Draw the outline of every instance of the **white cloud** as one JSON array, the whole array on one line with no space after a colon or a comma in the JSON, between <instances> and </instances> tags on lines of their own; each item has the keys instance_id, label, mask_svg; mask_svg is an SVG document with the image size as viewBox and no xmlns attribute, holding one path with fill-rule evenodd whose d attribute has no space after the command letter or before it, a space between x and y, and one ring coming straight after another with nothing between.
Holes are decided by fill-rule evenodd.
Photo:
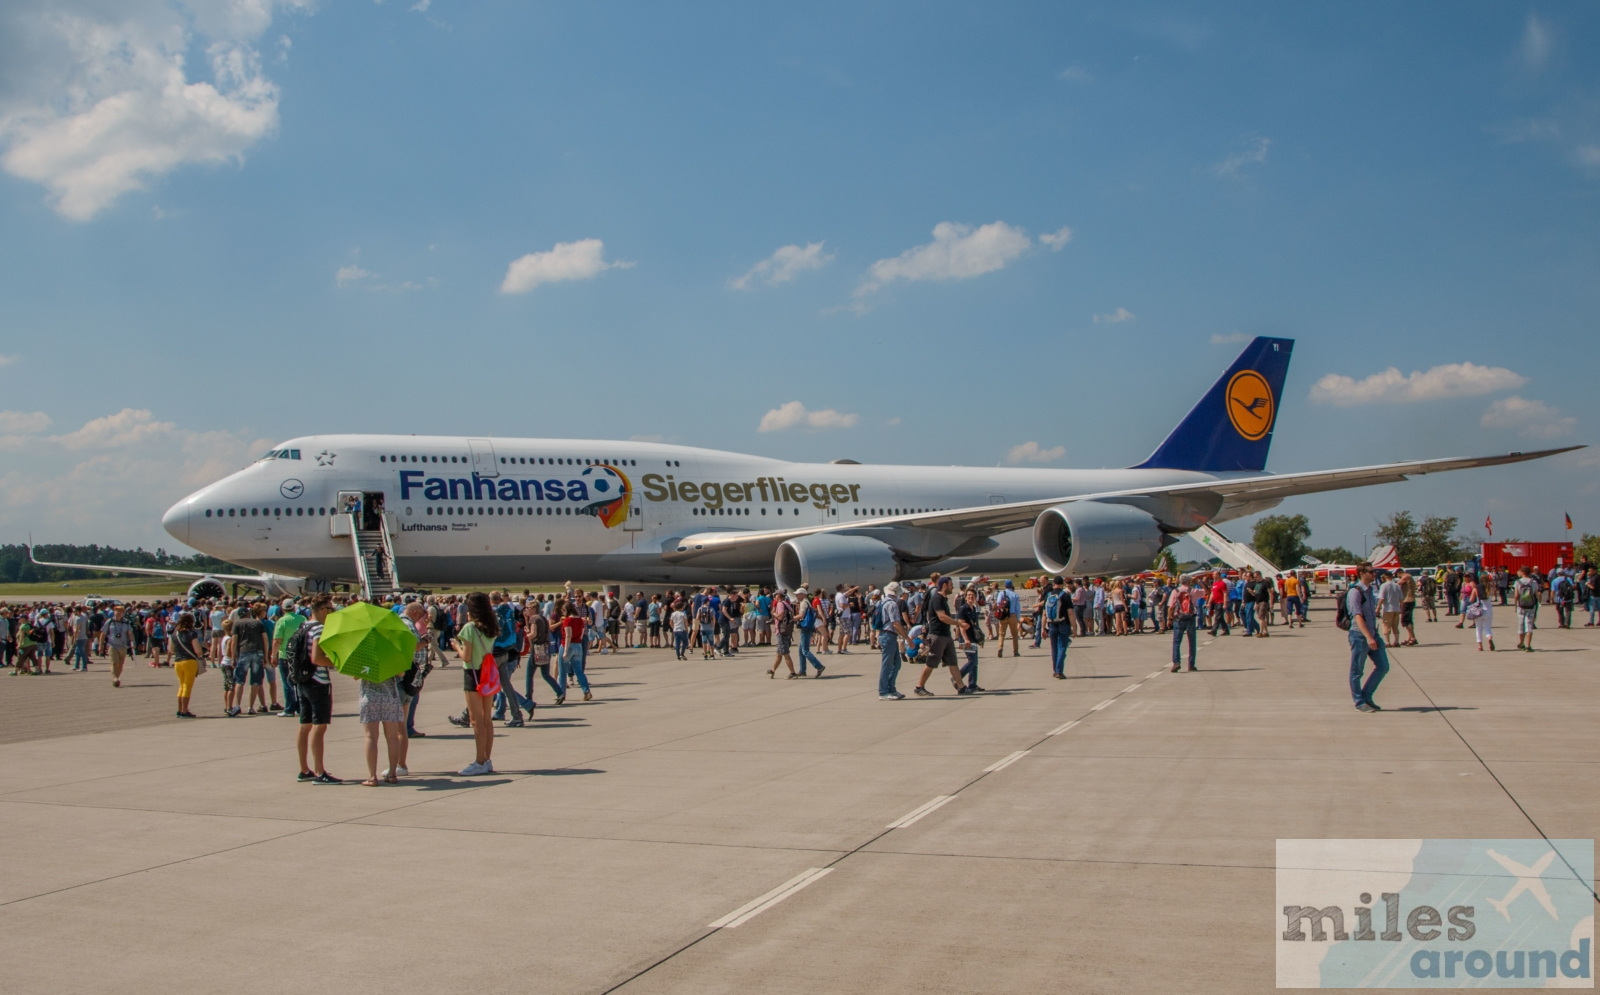
<instances>
[{"instance_id":1,"label":"white cloud","mask_svg":"<svg viewBox=\"0 0 1600 995\"><path fill-rule=\"evenodd\" d=\"M40 435L0 437L7 456L0 464L0 535L17 542L31 530L40 541L92 542L174 548L177 543L160 528L160 515L179 498L250 463L274 441L223 431L192 432L154 419L147 411L125 411L108 417L93 419L76 432L54 436ZM10 413L21 417L0 419L0 429L15 426L42 432L49 420L40 414Z\"/></svg>"},{"instance_id":2,"label":"white cloud","mask_svg":"<svg viewBox=\"0 0 1600 995\"><path fill-rule=\"evenodd\" d=\"M1525 437L1544 439L1554 438L1570 434L1576 427L1577 421L1574 417L1562 415L1560 411L1538 400L1530 400L1513 395L1493 402L1481 416L1480 423L1485 428L1502 428L1518 430Z\"/></svg>"},{"instance_id":3,"label":"white cloud","mask_svg":"<svg viewBox=\"0 0 1600 995\"><path fill-rule=\"evenodd\" d=\"M91 420L75 432L50 437L51 441L73 450L91 448L122 448L139 445L153 439L170 434L176 428L172 422L156 422L151 411L126 408L116 414Z\"/></svg>"},{"instance_id":4,"label":"white cloud","mask_svg":"<svg viewBox=\"0 0 1600 995\"><path fill-rule=\"evenodd\" d=\"M1070 66L1063 70L1058 74L1058 78L1065 80L1078 81L1092 81L1093 77L1087 70L1080 66Z\"/></svg>"},{"instance_id":5,"label":"white cloud","mask_svg":"<svg viewBox=\"0 0 1600 995\"><path fill-rule=\"evenodd\" d=\"M1267 157L1271 139L1264 137L1256 137L1248 142L1245 147L1231 154L1221 161L1212 166L1212 172L1219 177L1238 178L1242 167L1247 165L1264 161Z\"/></svg>"},{"instance_id":6,"label":"white cloud","mask_svg":"<svg viewBox=\"0 0 1600 995\"><path fill-rule=\"evenodd\" d=\"M12 365L20 361L21 356L13 355L0 355L0 367L4 367Z\"/></svg>"},{"instance_id":7,"label":"white cloud","mask_svg":"<svg viewBox=\"0 0 1600 995\"><path fill-rule=\"evenodd\" d=\"M952 222L940 222L933 230L934 242L908 249L897 257L881 259L873 264L855 293L857 297L875 292L885 284L898 280L912 281L966 279L1001 269L1028 249L1032 242L1022 229L998 221L977 227Z\"/></svg>"},{"instance_id":8,"label":"white cloud","mask_svg":"<svg viewBox=\"0 0 1600 995\"><path fill-rule=\"evenodd\" d=\"M40 433L49 428L52 423L51 417L42 412L0 411L0 434L11 435L32 435Z\"/></svg>"},{"instance_id":9,"label":"white cloud","mask_svg":"<svg viewBox=\"0 0 1600 995\"><path fill-rule=\"evenodd\" d=\"M1549 62L1555 48L1555 36L1550 24L1534 14L1530 14L1527 20L1522 40L1518 48L1518 58L1527 69L1537 72L1543 69Z\"/></svg>"},{"instance_id":10,"label":"white cloud","mask_svg":"<svg viewBox=\"0 0 1600 995\"><path fill-rule=\"evenodd\" d=\"M247 150L278 127L278 89L262 72L256 43L280 7L306 7L311 0L128 0L114 4L83 0L22 0L0 16L0 109L0 169L46 187L52 208L69 220L89 220L122 195L185 164L240 162ZM210 79L192 78L185 56L192 50L204 51Z\"/></svg>"},{"instance_id":11,"label":"white cloud","mask_svg":"<svg viewBox=\"0 0 1600 995\"><path fill-rule=\"evenodd\" d=\"M1064 456L1066 451L1064 447L1059 445L1042 449L1037 441L1029 441L1012 447L1008 452L1007 461L1012 464L1018 464L1026 462L1034 462L1038 463L1051 462Z\"/></svg>"},{"instance_id":12,"label":"white cloud","mask_svg":"<svg viewBox=\"0 0 1600 995\"><path fill-rule=\"evenodd\" d=\"M1519 387L1527 383L1527 378L1506 368L1481 366L1468 362L1442 365L1405 375L1393 367L1360 380L1332 373L1323 376L1313 385L1310 396L1314 402L1348 406L1371 403L1405 403L1453 397L1474 396Z\"/></svg>"},{"instance_id":13,"label":"white cloud","mask_svg":"<svg viewBox=\"0 0 1600 995\"><path fill-rule=\"evenodd\" d=\"M1046 233L1039 235L1039 241L1054 251L1060 251L1072 238L1071 228L1064 226L1054 232Z\"/></svg>"},{"instance_id":14,"label":"white cloud","mask_svg":"<svg viewBox=\"0 0 1600 995\"><path fill-rule=\"evenodd\" d=\"M847 428L856 425L859 415L852 413L842 413L830 408L811 412L799 401L791 401L767 412L762 418L758 427L758 432L782 431L794 428L827 429Z\"/></svg>"},{"instance_id":15,"label":"white cloud","mask_svg":"<svg viewBox=\"0 0 1600 995\"><path fill-rule=\"evenodd\" d=\"M608 269L633 267L633 262L607 261L603 258L604 245L602 240L590 238L568 243L557 243L552 250L527 254L513 261L509 266L500 288L502 294L526 293L542 283L589 279Z\"/></svg>"},{"instance_id":16,"label":"white cloud","mask_svg":"<svg viewBox=\"0 0 1600 995\"><path fill-rule=\"evenodd\" d=\"M424 13L428 11L431 5L432 0L417 0L409 9L414 12Z\"/></svg>"},{"instance_id":17,"label":"white cloud","mask_svg":"<svg viewBox=\"0 0 1600 995\"><path fill-rule=\"evenodd\" d=\"M1234 344L1243 344L1249 342L1252 337L1244 333L1236 331L1228 334L1213 334L1210 338L1210 342L1212 346Z\"/></svg>"},{"instance_id":18,"label":"white cloud","mask_svg":"<svg viewBox=\"0 0 1600 995\"><path fill-rule=\"evenodd\" d=\"M375 275L355 264L339 267L336 273L336 285L342 288L350 283L362 280Z\"/></svg>"},{"instance_id":19,"label":"white cloud","mask_svg":"<svg viewBox=\"0 0 1600 995\"><path fill-rule=\"evenodd\" d=\"M791 281L802 272L820 268L835 258L832 254L823 254L824 243L819 241L802 247L796 244L787 245L778 249L768 258L758 263L742 276L729 282L734 289L747 289L753 280L760 279L772 285Z\"/></svg>"},{"instance_id":20,"label":"white cloud","mask_svg":"<svg viewBox=\"0 0 1600 995\"><path fill-rule=\"evenodd\" d=\"M1136 319L1136 315L1122 307L1118 307L1113 312L1093 315L1094 323L1105 323L1110 324L1126 322Z\"/></svg>"}]
</instances>

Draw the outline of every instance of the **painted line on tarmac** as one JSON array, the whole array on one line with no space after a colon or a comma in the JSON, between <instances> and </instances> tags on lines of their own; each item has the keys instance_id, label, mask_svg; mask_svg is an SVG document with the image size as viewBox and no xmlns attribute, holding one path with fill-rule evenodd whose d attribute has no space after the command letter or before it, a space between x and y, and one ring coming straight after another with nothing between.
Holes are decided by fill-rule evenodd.
<instances>
[{"instance_id":1,"label":"painted line on tarmac","mask_svg":"<svg viewBox=\"0 0 1600 995\"><path fill-rule=\"evenodd\" d=\"M1142 684L1141 682L1124 689L1123 694L1131 693L1138 690Z\"/></svg>"},{"instance_id":2,"label":"painted line on tarmac","mask_svg":"<svg viewBox=\"0 0 1600 995\"><path fill-rule=\"evenodd\" d=\"M885 828L892 829L903 828L911 825L954 799L954 795L940 795L892 823Z\"/></svg>"},{"instance_id":3,"label":"painted line on tarmac","mask_svg":"<svg viewBox=\"0 0 1600 995\"><path fill-rule=\"evenodd\" d=\"M1090 709L1091 712L1103 710L1115 702L1115 698L1104 701Z\"/></svg>"},{"instance_id":4,"label":"painted line on tarmac","mask_svg":"<svg viewBox=\"0 0 1600 995\"><path fill-rule=\"evenodd\" d=\"M1160 676L1165 670L1158 670L1146 676L1145 680Z\"/></svg>"},{"instance_id":5,"label":"painted line on tarmac","mask_svg":"<svg viewBox=\"0 0 1600 995\"><path fill-rule=\"evenodd\" d=\"M1050 736L1056 736L1062 734L1076 726L1080 723L1080 719L1075 719L1060 726L1045 735Z\"/></svg>"},{"instance_id":6,"label":"painted line on tarmac","mask_svg":"<svg viewBox=\"0 0 1600 995\"><path fill-rule=\"evenodd\" d=\"M983 769L983 773L993 773L1002 770L1026 756L1030 754L1032 750L1021 750L1013 753Z\"/></svg>"},{"instance_id":7,"label":"painted line on tarmac","mask_svg":"<svg viewBox=\"0 0 1600 995\"><path fill-rule=\"evenodd\" d=\"M810 868L776 888L709 924L707 928L712 930L736 928L756 916L832 872L832 867L820 868Z\"/></svg>"}]
</instances>

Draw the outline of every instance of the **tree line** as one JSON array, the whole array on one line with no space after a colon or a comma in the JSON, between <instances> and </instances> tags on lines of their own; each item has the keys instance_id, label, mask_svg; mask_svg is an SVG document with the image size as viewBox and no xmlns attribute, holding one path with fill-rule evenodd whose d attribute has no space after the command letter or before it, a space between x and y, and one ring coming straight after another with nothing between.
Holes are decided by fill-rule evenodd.
<instances>
[{"instance_id":1,"label":"tree line","mask_svg":"<svg viewBox=\"0 0 1600 995\"><path fill-rule=\"evenodd\" d=\"M180 558L159 548L152 553L139 548L127 550L101 545L39 544L34 547L34 555L42 560L91 563L111 568L119 566L161 568L202 572L254 573L203 553ZM38 566L30 562L27 546L18 544L0 545L0 583L30 583L55 582L93 577L98 575L87 571Z\"/></svg>"},{"instance_id":2,"label":"tree line","mask_svg":"<svg viewBox=\"0 0 1600 995\"><path fill-rule=\"evenodd\" d=\"M1375 528L1373 534L1378 544L1393 544L1402 566L1419 567L1464 560L1477 552L1482 541L1478 536L1457 534L1458 517L1427 515L1419 522L1411 512L1403 510L1392 513ZM1309 544L1312 532L1306 515L1267 515L1255 523L1252 544L1258 553L1281 569L1302 563L1306 554L1327 562L1347 564L1358 562L1362 558L1341 546L1314 548Z\"/></svg>"}]
</instances>

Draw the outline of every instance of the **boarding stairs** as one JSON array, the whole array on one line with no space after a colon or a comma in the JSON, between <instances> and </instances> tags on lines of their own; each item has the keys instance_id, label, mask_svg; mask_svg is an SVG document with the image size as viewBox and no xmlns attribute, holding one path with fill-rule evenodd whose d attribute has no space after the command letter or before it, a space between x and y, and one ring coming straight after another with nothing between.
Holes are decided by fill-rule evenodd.
<instances>
[{"instance_id":1,"label":"boarding stairs","mask_svg":"<svg viewBox=\"0 0 1600 995\"><path fill-rule=\"evenodd\" d=\"M393 546L387 527L364 531L357 527L360 523L358 515L351 515L351 534L357 571L363 597L371 601L400 593L401 588L395 561ZM387 523L383 517L379 522Z\"/></svg>"}]
</instances>

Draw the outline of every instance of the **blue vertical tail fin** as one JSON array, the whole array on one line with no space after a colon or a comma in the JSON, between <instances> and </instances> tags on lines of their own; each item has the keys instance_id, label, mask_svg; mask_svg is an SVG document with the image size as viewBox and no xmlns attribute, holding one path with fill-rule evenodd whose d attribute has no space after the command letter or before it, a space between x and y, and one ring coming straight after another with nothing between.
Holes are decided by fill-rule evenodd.
<instances>
[{"instance_id":1,"label":"blue vertical tail fin","mask_svg":"<svg viewBox=\"0 0 1600 995\"><path fill-rule=\"evenodd\" d=\"M1257 336L1147 460L1135 467L1219 472L1264 471L1294 340Z\"/></svg>"}]
</instances>

